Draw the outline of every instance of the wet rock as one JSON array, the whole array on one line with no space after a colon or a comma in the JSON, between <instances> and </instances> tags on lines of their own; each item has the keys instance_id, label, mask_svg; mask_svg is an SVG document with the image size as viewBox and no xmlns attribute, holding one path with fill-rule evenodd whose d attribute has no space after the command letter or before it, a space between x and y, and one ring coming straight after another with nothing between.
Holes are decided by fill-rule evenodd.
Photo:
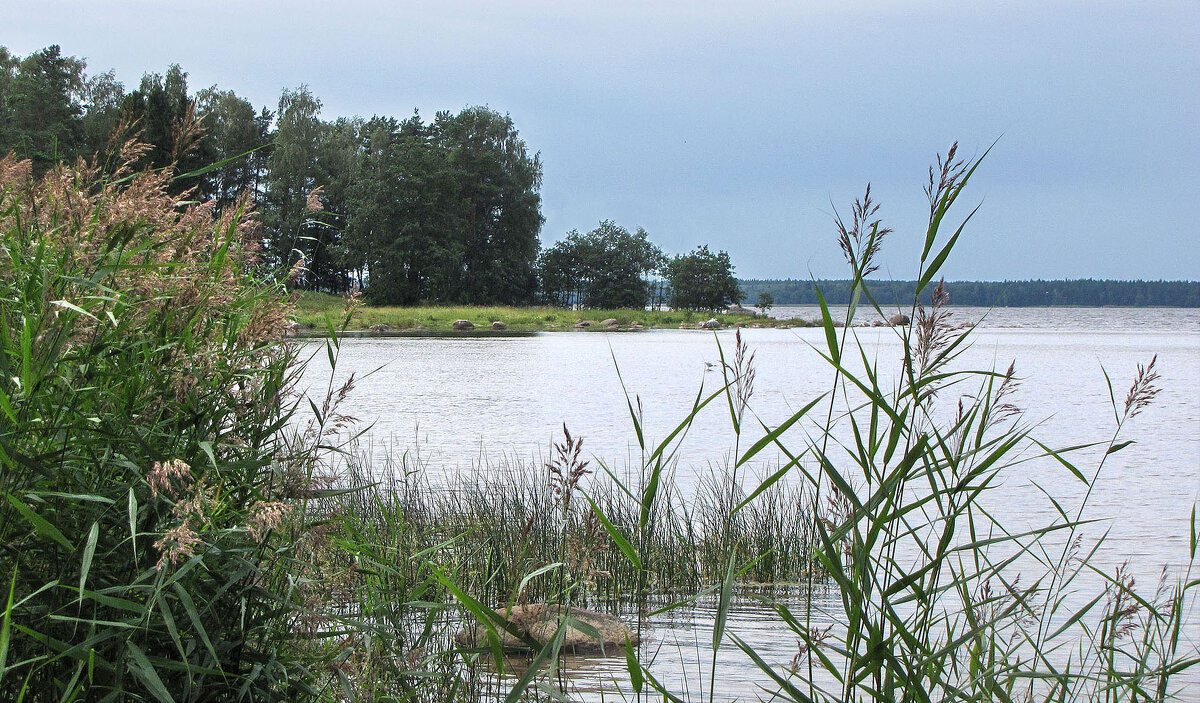
<instances>
[{"instance_id":1,"label":"wet rock","mask_svg":"<svg viewBox=\"0 0 1200 703\"><path fill-rule=\"evenodd\" d=\"M889 318L888 323L893 326L901 326L910 324L910 318L906 315L899 313Z\"/></svg>"},{"instance_id":2,"label":"wet rock","mask_svg":"<svg viewBox=\"0 0 1200 703\"><path fill-rule=\"evenodd\" d=\"M461 319L459 320L455 320L452 324L452 329L457 330L474 330L474 324L468 320Z\"/></svg>"},{"instance_id":3,"label":"wet rock","mask_svg":"<svg viewBox=\"0 0 1200 703\"><path fill-rule=\"evenodd\" d=\"M578 654L601 654L612 656L621 654L627 638L632 643L637 644L638 635L615 616L579 608L568 608L552 604L513 605L510 609L496 609L497 613L536 642L542 645L553 637L559 625L560 619L565 615L594 629L595 633L583 631L567 623L562 646L563 651ZM476 623L457 634L455 640L461 647L488 647L487 626L481 623ZM501 646L505 651L529 649L524 641L501 629L497 628Z\"/></svg>"}]
</instances>

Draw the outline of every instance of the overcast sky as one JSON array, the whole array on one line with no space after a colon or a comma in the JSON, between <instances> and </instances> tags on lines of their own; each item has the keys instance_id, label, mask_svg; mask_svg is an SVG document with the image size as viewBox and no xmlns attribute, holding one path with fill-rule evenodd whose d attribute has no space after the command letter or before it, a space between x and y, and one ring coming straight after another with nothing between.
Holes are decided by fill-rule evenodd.
<instances>
[{"instance_id":1,"label":"overcast sky","mask_svg":"<svg viewBox=\"0 0 1200 703\"><path fill-rule=\"evenodd\" d=\"M929 162L957 139L963 155L978 155L1000 139L967 191L959 216L983 203L945 271L948 279L994 280L1036 278L1200 279L1200 239L1195 222L1200 192L1200 1L887 2L531 1L342 2L280 1L133 2L4 0L0 43L21 56L57 42L66 54L87 58L90 74L110 69L131 89L143 75L179 62L193 91L215 84L274 110L282 88L307 84L324 105L323 117L424 114L481 104L509 114L543 165L543 243L610 218L627 228L643 227L666 252L684 252L702 243L731 252L739 277L845 277L831 222L834 208L846 212L868 182L894 235L884 248L882 276L913 278L928 209L922 191Z\"/></svg>"}]
</instances>

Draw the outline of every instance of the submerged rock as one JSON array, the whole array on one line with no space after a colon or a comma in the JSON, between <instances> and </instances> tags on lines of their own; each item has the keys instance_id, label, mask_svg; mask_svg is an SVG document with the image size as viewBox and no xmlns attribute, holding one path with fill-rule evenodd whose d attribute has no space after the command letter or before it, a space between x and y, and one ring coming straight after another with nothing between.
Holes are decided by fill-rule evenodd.
<instances>
[{"instance_id":1,"label":"submerged rock","mask_svg":"<svg viewBox=\"0 0 1200 703\"><path fill-rule=\"evenodd\" d=\"M455 320L452 324L452 329L457 330L474 330L474 324L468 320L461 319L459 320Z\"/></svg>"},{"instance_id":2,"label":"submerged rock","mask_svg":"<svg viewBox=\"0 0 1200 703\"><path fill-rule=\"evenodd\" d=\"M599 612L578 608L568 608L559 605L538 603L495 609L506 620L539 644L547 643L556 633L561 618L565 615L594 629L599 638L574 626L570 622L566 625L562 647L562 651L578 654L620 655L627 639L635 645L638 641L638 635L616 617ZM481 623L476 623L456 634L455 640L462 647L488 647L487 626ZM508 651L529 649L524 641L497 627L502 648Z\"/></svg>"}]
</instances>

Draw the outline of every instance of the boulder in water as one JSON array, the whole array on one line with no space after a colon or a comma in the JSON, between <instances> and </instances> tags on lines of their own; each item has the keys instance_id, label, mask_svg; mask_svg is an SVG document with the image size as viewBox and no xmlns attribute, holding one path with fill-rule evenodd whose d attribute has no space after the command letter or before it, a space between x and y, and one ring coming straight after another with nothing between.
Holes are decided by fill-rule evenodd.
<instances>
[{"instance_id":1,"label":"boulder in water","mask_svg":"<svg viewBox=\"0 0 1200 703\"><path fill-rule=\"evenodd\" d=\"M561 650L569 653L619 655L627 640L636 645L638 635L615 616L580 608L568 608L560 605L539 603L496 609L497 613L537 643L544 644L552 639L564 615L595 630L586 632L567 621ZM454 639L462 647L488 647L487 625L476 623L458 633ZM529 649L526 642L497 626L501 647L507 651Z\"/></svg>"}]
</instances>

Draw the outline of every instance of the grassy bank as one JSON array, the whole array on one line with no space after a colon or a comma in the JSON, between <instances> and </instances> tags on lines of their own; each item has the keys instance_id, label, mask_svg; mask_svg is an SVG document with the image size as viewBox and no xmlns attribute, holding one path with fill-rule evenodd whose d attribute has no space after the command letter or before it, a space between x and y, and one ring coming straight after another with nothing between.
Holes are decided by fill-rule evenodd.
<instances>
[{"instance_id":1,"label":"grassy bank","mask_svg":"<svg viewBox=\"0 0 1200 703\"><path fill-rule=\"evenodd\" d=\"M683 326L696 328L700 323L716 318L725 328L741 323L772 327L811 326L815 322L800 320L780 320L760 315L661 310L616 309L612 310L577 310L540 306L517 307L505 306L448 306L380 307L360 305L350 308L347 330L366 330L381 325L394 332L413 331L449 331L453 322L462 319L471 321L478 330L489 329L494 322L502 322L510 332L576 331L578 322L589 321L588 331L603 331L602 320L615 319L619 328L628 329L635 324L648 329L674 329ZM340 297L322 293L302 292L296 301L294 318L301 330L319 334L331 324L340 329L348 313L347 301Z\"/></svg>"}]
</instances>

